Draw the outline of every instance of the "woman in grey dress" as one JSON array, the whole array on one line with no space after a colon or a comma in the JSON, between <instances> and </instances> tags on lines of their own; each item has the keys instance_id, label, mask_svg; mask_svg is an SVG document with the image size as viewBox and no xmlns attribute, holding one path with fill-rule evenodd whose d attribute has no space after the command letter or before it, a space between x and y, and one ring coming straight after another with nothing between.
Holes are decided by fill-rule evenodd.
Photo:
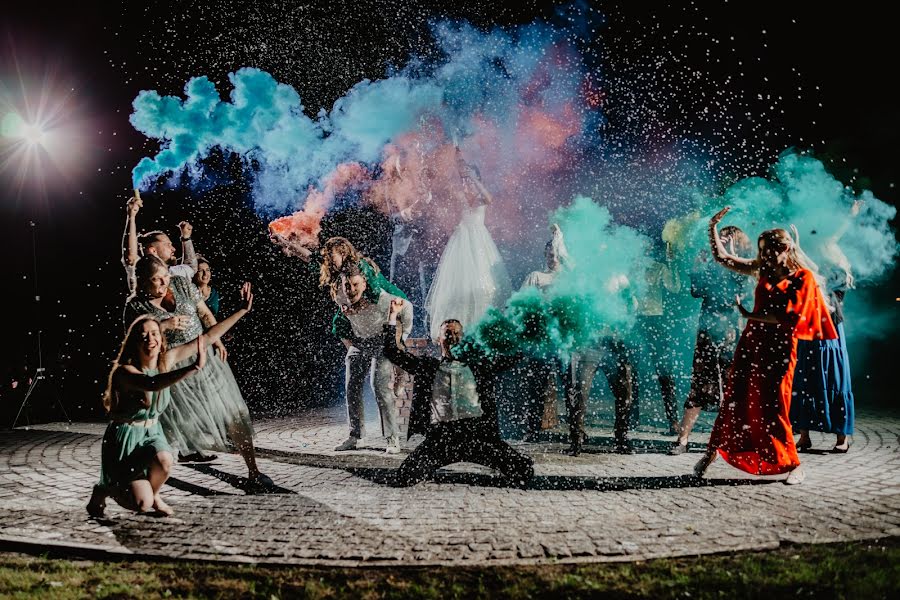
<instances>
[{"instance_id":1,"label":"woman in grey dress","mask_svg":"<svg viewBox=\"0 0 900 600\"><path fill-rule=\"evenodd\" d=\"M207 366L203 371L171 387L171 403L159 419L169 442L183 451L212 450L223 451L227 449L226 440L230 440L246 462L251 485L261 487L273 486L271 479L258 471L253 443L253 429L248 409L229 365L209 348ZM171 276L165 264L154 256L146 255L136 265L137 292L128 302L125 312L125 320L130 323L140 314L150 314L160 321L169 348L194 341L204 330L201 315L209 312L196 286L185 277ZM175 364L176 369L186 365Z\"/></svg>"}]
</instances>

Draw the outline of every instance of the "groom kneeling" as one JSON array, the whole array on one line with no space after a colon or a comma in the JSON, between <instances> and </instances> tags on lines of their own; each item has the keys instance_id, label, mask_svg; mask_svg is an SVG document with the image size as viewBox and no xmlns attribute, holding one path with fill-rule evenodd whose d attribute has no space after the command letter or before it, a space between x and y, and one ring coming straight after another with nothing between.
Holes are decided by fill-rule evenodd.
<instances>
[{"instance_id":1,"label":"groom kneeling","mask_svg":"<svg viewBox=\"0 0 900 600\"><path fill-rule=\"evenodd\" d=\"M496 373L511 366L515 358L504 357L464 362L454 358L450 349L462 340L462 327L458 320L448 319L441 324L439 340L441 359L416 356L398 348L395 340L397 315L401 312L405 301L394 299L391 303L388 323L384 327L384 357L415 377L408 435L423 433L426 439L403 461L398 470L396 484L412 485L425 479L440 467L459 462L469 462L484 465L497 470L515 483L526 483L533 475L533 462L531 458L513 449L500 438L492 378Z\"/></svg>"}]
</instances>

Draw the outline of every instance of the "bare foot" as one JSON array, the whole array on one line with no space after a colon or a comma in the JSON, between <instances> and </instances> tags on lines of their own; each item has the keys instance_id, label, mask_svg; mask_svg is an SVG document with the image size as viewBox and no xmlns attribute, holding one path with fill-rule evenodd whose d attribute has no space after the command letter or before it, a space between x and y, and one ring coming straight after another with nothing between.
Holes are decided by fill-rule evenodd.
<instances>
[{"instance_id":1,"label":"bare foot","mask_svg":"<svg viewBox=\"0 0 900 600\"><path fill-rule=\"evenodd\" d=\"M154 501L153 508L157 511L167 516L171 516L174 514L174 510L166 503L164 502L159 494L154 495Z\"/></svg>"}]
</instances>

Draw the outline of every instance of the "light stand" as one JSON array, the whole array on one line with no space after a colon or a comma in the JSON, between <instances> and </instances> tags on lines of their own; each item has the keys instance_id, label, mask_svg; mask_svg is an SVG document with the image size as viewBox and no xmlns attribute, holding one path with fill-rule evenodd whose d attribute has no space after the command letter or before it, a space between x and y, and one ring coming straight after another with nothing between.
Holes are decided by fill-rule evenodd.
<instances>
[{"instance_id":1,"label":"light stand","mask_svg":"<svg viewBox=\"0 0 900 600\"><path fill-rule=\"evenodd\" d=\"M46 374L46 370L43 366L42 355L42 335L40 301L40 296L38 286L38 277L36 247L36 232L37 226L34 221L29 221L29 226L31 230L32 244L32 271L34 283L34 298L36 306L38 365L15 419L12 424L12 428L15 428L19 418L30 399L41 381L47 379ZM54 391L53 395L54 401L60 408L67 422L71 425L71 420L58 396Z\"/></svg>"}]
</instances>

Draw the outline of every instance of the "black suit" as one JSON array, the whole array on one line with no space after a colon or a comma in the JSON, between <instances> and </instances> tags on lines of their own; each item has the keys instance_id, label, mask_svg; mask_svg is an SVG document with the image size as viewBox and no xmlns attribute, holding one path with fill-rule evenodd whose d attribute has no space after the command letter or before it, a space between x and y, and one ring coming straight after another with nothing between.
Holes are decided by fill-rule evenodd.
<instances>
[{"instance_id":1,"label":"black suit","mask_svg":"<svg viewBox=\"0 0 900 600\"><path fill-rule=\"evenodd\" d=\"M501 357L497 359L465 362L474 375L478 395L483 413L481 417L448 422L431 423L431 408L432 386L442 359L416 356L397 348L394 325L384 325L384 356L414 377L413 397L408 434L423 433L426 439L401 463L397 477L398 483L409 485L425 479L440 467L459 462L470 462L494 468L515 481L524 482L533 476L533 462L531 458L515 450L500 438L494 388L494 376L500 371L510 367L517 358Z\"/></svg>"}]
</instances>

